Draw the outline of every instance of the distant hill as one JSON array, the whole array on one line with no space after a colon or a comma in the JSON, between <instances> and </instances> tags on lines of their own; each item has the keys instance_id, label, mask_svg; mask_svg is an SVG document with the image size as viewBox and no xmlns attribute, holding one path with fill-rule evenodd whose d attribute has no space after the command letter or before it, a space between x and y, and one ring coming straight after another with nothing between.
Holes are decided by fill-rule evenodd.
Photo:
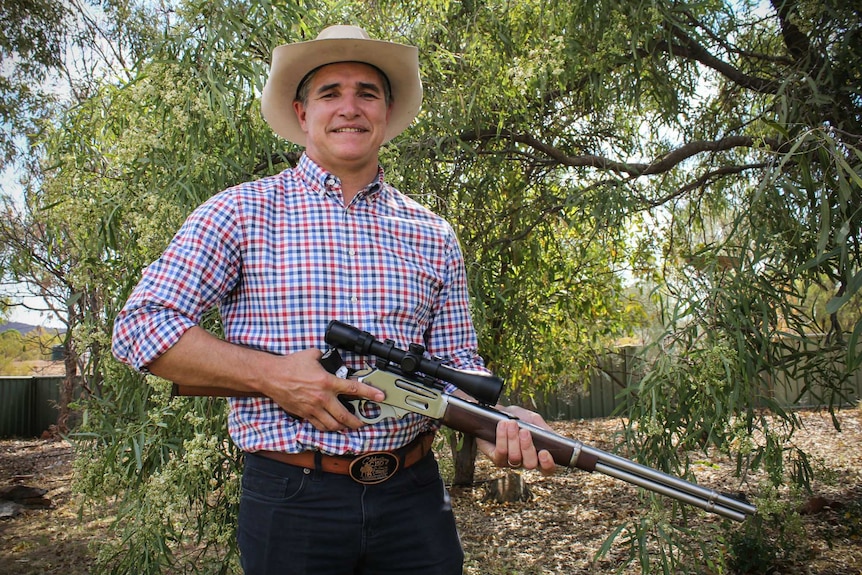
<instances>
[{"instance_id":1,"label":"distant hill","mask_svg":"<svg viewBox=\"0 0 862 575\"><path fill-rule=\"evenodd\" d=\"M24 335L38 328L40 328L46 331L52 331L62 333L66 330L51 328L44 328L46 327L32 325L19 322L9 322L0 324L0 333L10 330L15 330Z\"/></svg>"},{"instance_id":2,"label":"distant hill","mask_svg":"<svg viewBox=\"0 0 862 575\"><path fill-rule=\"evenodd\" d=\"M28 333L38 326L35 326L18 322L10 322L8 323L0 324L0 333L10 330L15 330L22 334L22 335Z\"/></svg>"}]
</instances>

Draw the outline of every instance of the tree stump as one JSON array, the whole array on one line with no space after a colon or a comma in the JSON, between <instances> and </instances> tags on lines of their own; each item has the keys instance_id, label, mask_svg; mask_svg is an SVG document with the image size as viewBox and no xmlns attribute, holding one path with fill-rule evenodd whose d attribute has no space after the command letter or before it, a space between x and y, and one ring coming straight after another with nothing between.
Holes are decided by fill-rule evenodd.
<instances>
[{"instance_id":1,"label":"tree stump","mask_svg":"<svg viewBox=\"0 0 862 575\"><path fill-rule=\"evenodd\" d=\"M487 501L495 501L499 503L507 503L529 501L532 497L532 493L527 483L523 478L521 474L514 472L509 472L504 476L491 481L487 484L484 499Z\"/></svg>"}]
</instances>

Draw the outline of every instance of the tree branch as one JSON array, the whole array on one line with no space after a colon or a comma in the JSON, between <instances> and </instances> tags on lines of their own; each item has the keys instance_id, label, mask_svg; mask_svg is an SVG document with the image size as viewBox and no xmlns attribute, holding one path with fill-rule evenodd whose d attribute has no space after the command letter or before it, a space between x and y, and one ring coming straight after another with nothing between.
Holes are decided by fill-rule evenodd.
<instances>
[{"instance_id":1,"label":"tree branch","mask_svg":"<svg viewBox=\"0 0 862 575\"><path fill-rule=\"evenodd\" d=\"M741 173L745 171L762 169L769 165L765 162L750 164L724 166L707 172L695 180L679 188L673 192L657 199L650 200L641 196L640 199L644 204L652 208L660 206L672 200L682 196L715 180L722 176Z\"/></svg>"},{"instance_id":2,"label":"tree branch","mask_svg":"<svg viewBox=\"0 0 862 575\"><path fill-rule=\"evenodd\" d=\"M811 54L811 46L809 38L805 35L793 21L796 10L796 2L789 0L771 0L770 4L777 14L784 42L789 54L797 61L805 60Z\"/></svg>"},{"instance_id":3,"label":"tree branch","mask_svg":"<svg viewBox=\"0 0 862 575\"><path fill-rule=\"evenodd\" d=\"M295 167L303 153L300 151L282 152L284 151L272 153L266 158L258 162L252 169L250 176L256 176L266 172L270 166L276 166L282 163L288 163L288 166Z\"/></svg>"},{"instance_id":4,"label":"tree branch","mask_svg":"<svg viewBox=\"0 0 862 575\"><path fill-rule=\"evenodd\" d=\"M672 56L677 56L696 61L724 76L740 86L759 93L768 94L774 94L779 84L776 80L763 78L746 74L730 64L714 56L705 48L692 38L686 35L682 30L675 28L674 35L679 42L673 43L662 40L653 47Z\"/></svg>"},{"instance_id":5,"label":"tree branch","mask_svg":"<svg viewBox=\"0 0 862 575\"><path fill-rule=\"evenodd\" d=\"M705 152L719 152L741 147L752 147L761 140L748 136L730 136L713 141L695 141L686 143L649 163L631 163L614 160L594 154L569 155L554 146L547 144L528 134L519 134L508 131L484 130L480 131L463 132L459 139L463 141L486 141L496 139L505 139L528 146L543 153L561 165L578 168L589 167L628 175L634 177L664 173L669 171L686 159ZM775 150L780 146L780 141L773 139L768 139L763 142Z\"/></svg>"}]
</instances>

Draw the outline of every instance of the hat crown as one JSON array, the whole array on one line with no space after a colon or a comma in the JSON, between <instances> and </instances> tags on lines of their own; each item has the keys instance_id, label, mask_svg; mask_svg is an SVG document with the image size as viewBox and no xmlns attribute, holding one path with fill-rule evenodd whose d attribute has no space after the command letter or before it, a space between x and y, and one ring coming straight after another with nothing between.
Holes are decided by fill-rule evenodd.
<instances>
[{"instance_id":1,"label":"hat crown","mask_svg":"<svg viewBox=\"0 0 862 575\"><path fill-rule=\"evenodd\" d=\"M371 39L368 33L363 29L357 26L347 25L333 25L321 31L316 38L317 40L338 39L358 39L369 40Z\"/></svg>"}]
</instances>

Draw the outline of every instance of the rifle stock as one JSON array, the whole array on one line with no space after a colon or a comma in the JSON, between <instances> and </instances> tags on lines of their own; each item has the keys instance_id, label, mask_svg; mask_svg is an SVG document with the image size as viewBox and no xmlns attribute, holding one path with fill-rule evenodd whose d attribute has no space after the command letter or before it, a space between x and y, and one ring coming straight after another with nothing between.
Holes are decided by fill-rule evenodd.
<instances>
[{"instance_id":1,"label":"rifle stock","mask_svg":"<svg viewBox=\"0 0 862 575\"><path fill-rule=\"evenodd\" d=\"M192 386L173 383L172 388L172 395L177 396L200 397L264 397L264 395L258 392L246 391L241 391L215 386Z\"/></svg>"}]
</instances>

